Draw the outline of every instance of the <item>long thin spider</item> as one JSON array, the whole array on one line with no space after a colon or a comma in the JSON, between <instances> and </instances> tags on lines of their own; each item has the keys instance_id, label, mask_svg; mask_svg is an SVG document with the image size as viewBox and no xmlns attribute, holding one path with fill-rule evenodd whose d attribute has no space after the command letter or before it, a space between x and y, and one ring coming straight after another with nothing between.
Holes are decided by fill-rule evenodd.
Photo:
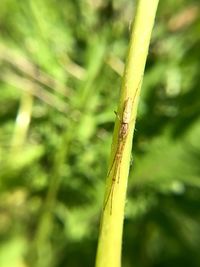
<instances>
[{"instance_id":1,"label":"long thin spider","mask_svg":"<svg viewBox=\"0 0 200 267\"><path fill-rule=\"evenodd\" d=\"M114 171L109 192L106 199L105 198L104 207L104 211L106 207L110 198L111 198L111 203L110 214L112 214L112 206L114 190L115 184L117 179L117 183L119 184L120 178L120 170L121 164L124 148L128 134L129 130L129 125L131 121L132 109L133 104L135 100L136 95L139 88L139 86L138 86L135 93L133 100L130 99L132 98L127 98L124 103L122 118L120 118L117 113L116 115L118 116L120 123L120 127L118 139L117 149L114 156L110 169L108 172L107 177L109 177L114 167Z\"/></svg>"}]
</instances>

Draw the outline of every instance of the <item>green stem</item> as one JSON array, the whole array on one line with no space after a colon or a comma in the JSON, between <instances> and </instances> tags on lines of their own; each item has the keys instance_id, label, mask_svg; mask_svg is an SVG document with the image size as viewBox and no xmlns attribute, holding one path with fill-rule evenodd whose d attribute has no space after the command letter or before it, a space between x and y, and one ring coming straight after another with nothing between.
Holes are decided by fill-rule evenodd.
<instances>
[{"instance_id":1,"label":"green stem","mask_svg":"<svg viewBox=\"0 0 200 267\"><path fill-rule=\"evenodd\" d=\"M119 118L122 118L124 104L126 99L134 99L131 111L131 121L129 124L128 136L126 138L126 142L122 154L122 158L120 164L120 172L118 165L119 184L115 182L112 200L112 215L111 212L111 198L102 213L101 224L101 228L99 237L96 261L96 267L121 267L121 248L125 201L129 168L130 157L132 145L132 138L134 130L136 117L141 85L149 46L151 34L154 23L155 16L159 0L139 0L135 16L134 27L133 25L130 41L130 45L122 83L118 111ZM111 153L111 157L109 169L110 169L118 147L118 140L120 124L119 119L116 117ZM111 172L106 182L106 191L105 198L106 200L112 185L113 172Z\"/></svg>"}]
</instances>

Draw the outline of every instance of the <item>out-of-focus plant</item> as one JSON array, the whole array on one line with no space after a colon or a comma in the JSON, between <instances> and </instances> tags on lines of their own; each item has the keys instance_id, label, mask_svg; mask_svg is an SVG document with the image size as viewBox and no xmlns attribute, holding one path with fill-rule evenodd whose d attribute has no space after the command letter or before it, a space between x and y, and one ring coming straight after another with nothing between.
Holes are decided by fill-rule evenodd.
<instances>
[{"instance_id":1,"label":"out-of-focus plant","mask_svg":"<svg viewBox=\"0 0 200 267\"><path fill-rule=\"evenodd\" d=\"M126 1L95 1L89 0L79 1L29 0L25 1L4 0L0 1L0 88L0 124L0 267L30 266L47 267L70 266L93 266L97 242L99 220L105 183L101 178L106 176L107 162L111 141L115 109L119 93L120 78L129 38L129 22L133 13L134 3ZM147 63L134 140L135 153L130 173L129 189L124 228L123 257L123 266L189 266L196 267L200 265L199 248L199 185L199 157L200 153L199 140L199 46L200 42L199 33L200 25L198 0L167 1L160 1L159 8Z\"/></svg>"}]
</instances>

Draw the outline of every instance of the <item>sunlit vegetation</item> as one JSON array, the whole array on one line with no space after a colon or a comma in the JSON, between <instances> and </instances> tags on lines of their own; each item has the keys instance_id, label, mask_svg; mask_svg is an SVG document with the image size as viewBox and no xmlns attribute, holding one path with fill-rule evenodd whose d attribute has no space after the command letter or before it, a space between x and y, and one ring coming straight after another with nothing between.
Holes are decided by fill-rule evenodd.
<instances>
[{"instance_id":1,"label":"sunlit vegetation","mask_svg":"<svg viewBox=\"0 0 200 267\"><path fill-rule=\"evenodd\" d=\"M53 0L0 0L0 7L0 136L0 267L65 267L94 266L99 227L112 134L123 69L129 41L129 25L134 12L134 1L100 0L96 1L92 0L57 1ZM200 121L199 117L200 103L200 73L200 11L199 0L160 1L146 66L133 145L133 151L125 215L122 257L123 267L200 267L200 261L200 163Z\"/></svg>"}]
</instances>

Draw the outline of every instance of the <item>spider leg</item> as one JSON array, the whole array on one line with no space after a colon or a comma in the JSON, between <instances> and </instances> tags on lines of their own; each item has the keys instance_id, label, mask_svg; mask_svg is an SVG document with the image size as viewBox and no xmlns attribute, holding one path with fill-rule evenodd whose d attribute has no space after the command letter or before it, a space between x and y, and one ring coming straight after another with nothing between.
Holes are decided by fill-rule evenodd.
<instances>
[{"instance_id":1,"label":"spider leg","mask_svg":"<svg viewBox=\"0 0 200 267\"><path fill-rule=\"evenodd\" d=\"M114 166L115 161L118 153L118 147L117 150L115 153L111 166L107 174L107 177L109 177Z\"/></svg>"},{"instance_id":2,"label":"spider leg","mask_svg":"<svg viewBox=\"0 0 200 267\"><path fill-rule=\"evenodd\" d=\"M114 187L116 179L112 179L112 182L111 187L108 194L106 199L104 203L104 208L103 209L104 211L106 207L111 196L111 212L110 212L112 215L112 201L113 197Z\"/></svg>"},{"instance_id":3,"label":"spider leg","mask_svg":"<svg viewBox=\"0 0 200 267\"><path fill-rule=\"evenodd\" d=\"M112 205L113 199L114 189L116 181L116 179L118 172L118 167L119 165L117 163L119 156L119 154L116 154L117 161L113 161L115 162L115 165L113 164L114 165L111 167L115 166L113 175L111 186L107 197L104 204L104 211L106 207L110 198L111 198L111 203L110 216L112 213Z\"/></svg>"},{"instance_id":4,"label":"spider leg","mask_svg":"<svg viewBox=\"0 0 200 267\"><path fill-rule=\"evenodd\" d=\"M113 200L114 186L115 185L113 181L113 183L111 189L111 195L110 193L111 198L111 202L110 211L110 215L112 215L112 208Z\"/></svg>"}]
</instances>

